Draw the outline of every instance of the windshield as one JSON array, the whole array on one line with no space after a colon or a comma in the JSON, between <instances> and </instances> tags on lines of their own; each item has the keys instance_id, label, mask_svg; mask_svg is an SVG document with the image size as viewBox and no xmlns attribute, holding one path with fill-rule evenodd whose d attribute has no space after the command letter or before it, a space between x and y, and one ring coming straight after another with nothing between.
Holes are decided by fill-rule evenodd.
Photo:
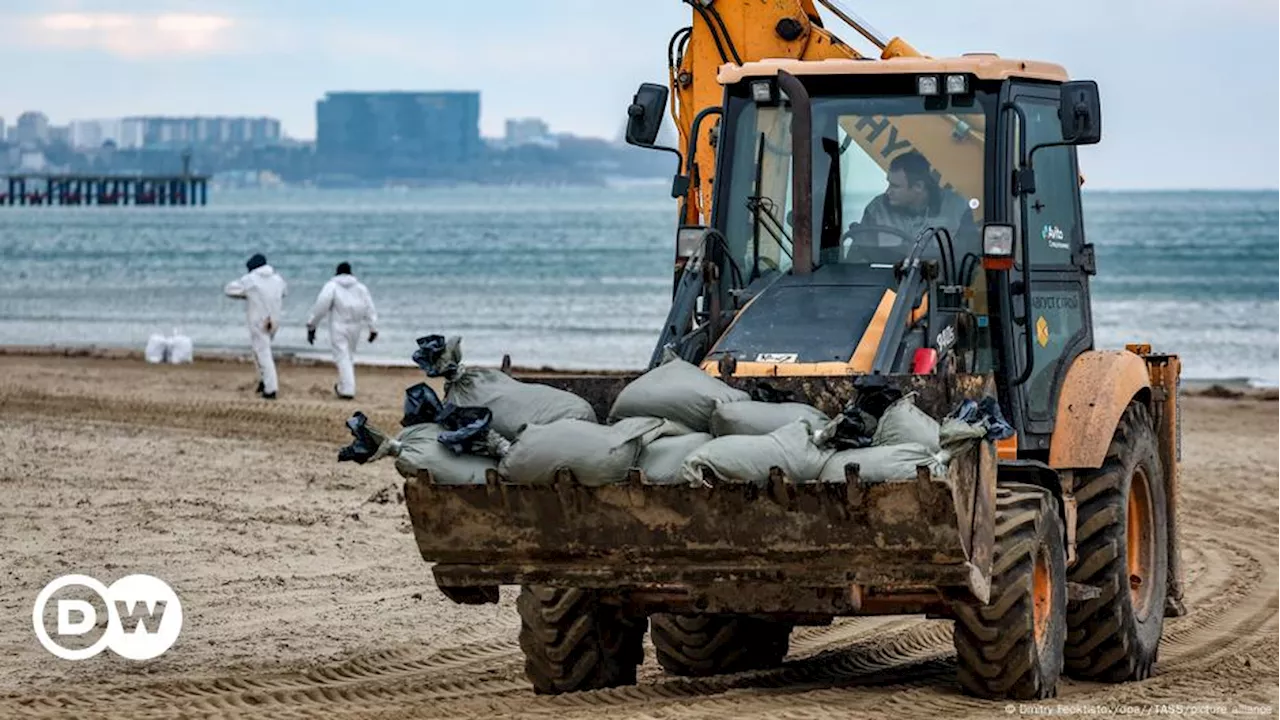
<instances>
[{"instance_id":1,"label":"windshield","mask_svg":"<svg viewBox=\"0 0 1280 720\"><path fill-rule=\"evenodd\" d=\"M929 228L944 227L954 240L954 257L958 263L967 255L980 256L980 229L984 214L985 131L988 96L980 91L965 104L915 95L860 96L813 94L813 256L817 264L891 264L905 257L918 235ZM758 105L745 98L732 98L729 122L733 150L729 193L722 197L725 234L742 271L752 279L775 269L785 272L791 267L792 244L791 117L789 106ZM937 258L941 250L932 243L924 255Z\"/></svg>"}]
</instances>

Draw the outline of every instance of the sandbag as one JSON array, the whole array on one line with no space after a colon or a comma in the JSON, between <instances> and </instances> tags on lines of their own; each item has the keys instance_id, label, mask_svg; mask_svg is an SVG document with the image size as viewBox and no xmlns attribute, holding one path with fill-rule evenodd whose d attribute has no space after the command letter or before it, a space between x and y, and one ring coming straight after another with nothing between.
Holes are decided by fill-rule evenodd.
<instances>
[{"instance_id":1,"label":"sandbag","mask_svg":"<svg viewBox=\"0 0 1280 720\"><path fill-rule=\"evenodd\" d=\"M645 478L650 484L661 485L676 484L680 482L680 470L686 458L693 452L713 439L711 433L692 433L663 437L650 442L643 447L636 463L644 473Z\"/></svg>"},{"instance_id":2,"label":"sandbag","mask_svg":"<svg viewBox=\"0 0 1280 720\"><path fill-rule=\"evenodd\" d=\"M417 338L418 349L412 354L412 359L425 373L429 377L439 377L452 378L459 370L461 366L461 352L460 348L461 338L455 336L447 339L440 335L431 335Z\"/></svg>"},{"instance_id":3,"label":"sandbag","mask_svg":"<svg viewBox=\"0 0 1280 720\"><path fill-rule=\"evenodd\" d=\"M914 404L914 394L909 394L894 402L887 408L879 419L872 442L873 446L889 446L907 443L919 443L935 453L940 450L940 424Z\"/></svg>"},{"instance_id":4,"label":"sandbag","mask_svg":"<svg viewBox=\"0 0 1280 720\"><path fill-rule=\"evenodd\" d=\"M521 432L499 465L499 471L514 483L530 485L552 484L559 469L570 470L579 484L589 486L600 486L624 481L628 470L635 465L645 437L662 432L664 421L654 418L631 418L610 426L574 419L559 420L548 424L530 424Z\"/></svg>"},{"instance_id":5,"label":"sandbag","mask_svg":"<svg viewBox=\"0 0 1280 720\"><path fill-rule=\"evenodd\" d=\"M573 419L595 423L599 420L588 401L572 393L542 384L519 381L496 369L467 367L462 363L461 338L432 335L418 338L418 348L412 358L428 377L445 377L445 403L461 407L484 407L493 412L492 429L508 440L513 440L525 425L553 423L558 420Z\"/></svg>"},{"instance_id":6,"label":"sandbag","mask_svg":"<svg viewBox=\"0 0 1280 720\"><path fill-rule=\"evenodd\" d=\"M929 467L931 474L938 476L945 474L949 454L944 451L933 451L920 443L904 443L893 445L884 445L839 451L830 456L823 467L818 480L825 483L846 483L845 466L851 463L859 466L859 476L863 482L874 483L914 479L917 473L917 466L924 465Z\"/></svg>"},{"instance_id":7,"label":"sandbag","mask_svg":"<svg viewBox=\"0 0 1280 720\"><path fill-rule=\"evenodd\" d=\"M709 432L712 416L718 405L750 400L748 393L736 389L709 375L694 365L676 357L671 357L667 361L628 384L617 396L609 414L609 422L624 418L643 417L660 417L678 422L697 432Z\"/></svg>"},{"instance_id":8,"label":"sandbag","mask_svg":"<svg viewBox=\"0 0 1280 720\"><path fill-rule=\"evenodd\" d=\"M169 337L169 356L168 361L172 364L183 364L192 363L194 359L194 351L193 342L189 336L175 334Z\"/></svg>"},{"instance_id":9,"label":"sandbag","mask_svg":"<svg viewBox=\"0 0 1280 720\"><path fill-rule=\"evenodd\" d=\"M166 363L170 349L169 339L165 336L157 333L150 336L145 347L144 356L147 363L156 364Z\"/></svg>"},{"instance_id":10,"label":"sandbag","mask_svg":"<svg viewBox=\"0 0 1280 720\"><path fill-rule=\"evenodd\" d=\"M439 441L439 437L444 431L440 425L428 423L408 427L402 430L395 440L395 461L396 470L406 479L416 477L421 470L429 470L435 483L443 485L485 484L485 470L497 468L498 462L492 458L471 454L456 454Z\"/></svg>"},{"instance_id":11,"label":"sandbag","mask_svg":"<svg viewBox=\"0 0 1280 720\"><path fill-rule=\"evenodd\" d=\"M733 435L717 438L696 449L685 459L680 472L680 481L695 486L703 485L703 470L709 470L719 479L729 482L749 483L762 486L767 483L771 467L777 467L789 477L799 482L810 481L818 477L826 460L835 451L819 449L812 441L812 426L803 421L795 421L773 432L760 436Z\"/></svg>"},{"instance_id":12,"label":"sandbag","mask_svg":"<svg viewBox=\"0 0 1280 720\"><path fill-rule=\"evenodd\" d=\"M722 403L717 406L710 420L710 430L712 435L719 437L730 435L765 435L797 420L804 420L814 427L822 426L831 421L826 415L812 406L795 402L775 403L748 400L742 402Z\"/></svg>"},{"instance_id":13,"label":"sandbag","mask_svg":"<svg viewBox=\"0 0 1280 720\"><path fill-rule=\"evenodd\" d=\"M986 396L980 401L966 399L950 414L944 420L941 432L941 441L944 448L950 443L961 443L979 436L995 441L1009 438L1015 434L1015 430L1004 419L997 400L991 396Z\"/></svg>"},{"instance_id":14,"label":"sandbag","mask_svg":"<svg viewBox=\"0 0 1280 720\"><path fill-rule=\"evenodd\" d=\"M514 440L524 425L546 425L561 420L577 420L597 424L597 418L593 408L586 400L572 393L545 385L518 381L496 369L463 367L452 380L446 382L445 402L462 407L486 407L493 413L492 429L507 439Z\"/></svg>"}]
</instances>

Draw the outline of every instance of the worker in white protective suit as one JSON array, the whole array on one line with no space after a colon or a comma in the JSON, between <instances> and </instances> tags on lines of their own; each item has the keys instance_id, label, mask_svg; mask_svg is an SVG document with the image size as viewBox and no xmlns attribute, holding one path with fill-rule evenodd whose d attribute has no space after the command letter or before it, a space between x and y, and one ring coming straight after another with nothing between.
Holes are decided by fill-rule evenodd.
<instances>
[{"instance_id":1,"label":"worker in white protective suit","mask_svg":"<svg viewBox=\"0 0 1280 720\"><path fill-rule=\"evenodd\" d=\"M267 262L263 254L254 254L246 264L248 273L226 285L224 291L228 297L247 300L246 313L251 343L259 376L257 391L264 399L273 400L277 398L278 381L271 344L281 324L283 313L283 300L287 292L287 283Z\"/></svg>"},{"instance_id":2,"label":"worker in white protective suit","mask_svg":"<svg viewBox=\"0 0 1280 720\"><path fill-rule=\"evenodd\" d=\"M317 325L327 317L329 337L338 374L338 382L334 387L335 394L342 399L354 399L356 388L354 366L354 354L361 335L367 325L369 343L377 339L377 315L369 289L352 275L351 265L344 262L337 266L336 275L325 284L314 305L307 323L308 343L314 344Z\"/></svg>"}]
</instances>

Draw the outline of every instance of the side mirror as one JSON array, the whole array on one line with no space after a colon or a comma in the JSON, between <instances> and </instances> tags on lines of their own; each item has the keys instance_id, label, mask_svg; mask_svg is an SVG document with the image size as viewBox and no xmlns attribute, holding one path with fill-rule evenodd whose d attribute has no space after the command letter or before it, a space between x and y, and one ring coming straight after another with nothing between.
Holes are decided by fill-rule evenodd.
<instances>
[{"instance_id":1,"label":"side mirror","mask_svg":"<svg viewBox=\"0 0 1280 720\"><path fill-rule=\"evenodd\" d=\"M661 127L668 96L667 86L644 82L638 89L628 110L628 121L625 140L629 144L644 147L652 147L656 141Z\"/></svg>"},{"instance_id":2,"label":"side mirror","mask_svg":"<svg viewBox=\"0 0 1280 720\"><path fill-rule=\"evenodd\" d=\"M1099 143L1101 139L1101 114L1099 89L1096 82L1090 80L1065 82L1060 89L1060 110L1061 130L1064 143L1071 145L1086 145Z\"/></svg>"},{"instance_id":3,"label":"side mirror","mask_svg":"<svg viewBox=\"0 0 1280 720\"><path fill-rule=\"evenodd\" d=\"M631 145L670 152L676 155L678 161L677 172L673 178L671 194L674 199L684 197L689 193L690 178L681 172L684 166L683 156L678 149L655 145L662 124L668 96L667 86L651 83L642 83L633 98L632 102L628 108L628 120L625 137L626 142Z\"/></svg>"}]
</instances>

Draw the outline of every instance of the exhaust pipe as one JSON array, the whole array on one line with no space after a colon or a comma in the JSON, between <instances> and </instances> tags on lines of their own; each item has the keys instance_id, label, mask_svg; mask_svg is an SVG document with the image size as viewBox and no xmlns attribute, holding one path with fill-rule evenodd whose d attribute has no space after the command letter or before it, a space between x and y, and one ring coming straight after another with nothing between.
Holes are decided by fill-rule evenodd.
<instances>
[{"instance_id":1,"label":"exhaust pipe","mask_svg":"<svg viewBox=\"0 0 1280 720\"><path fill-rule=\"evenodd\" d=\"M809 94L797 77L785 71L778 70L778 85L790 100L792 113L791 130L792 136L793 260L792 274L806 274L812 271L813 234L812 229L813 204L812 197L812 108Z\"/></svg>"}]
</instances>

